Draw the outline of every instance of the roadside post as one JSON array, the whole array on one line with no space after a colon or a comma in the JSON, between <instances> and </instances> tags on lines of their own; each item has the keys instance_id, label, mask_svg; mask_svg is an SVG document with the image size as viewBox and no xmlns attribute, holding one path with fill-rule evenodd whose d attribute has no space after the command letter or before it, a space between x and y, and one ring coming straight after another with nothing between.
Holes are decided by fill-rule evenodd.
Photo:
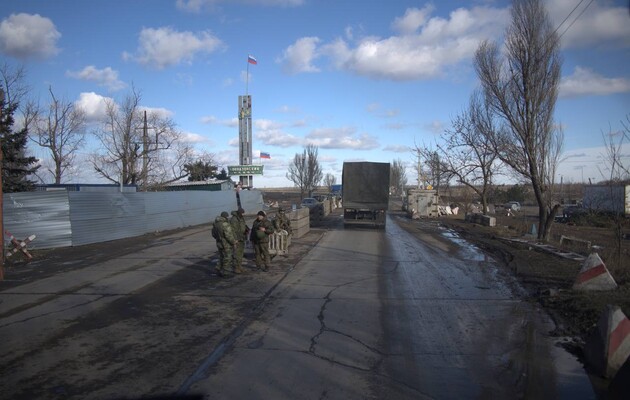
<instances>
[{"instance_id":1,"label":"roadside post","mask_svg":"<svg viewBox=\"0 0 630 400\"><path fill-rule=\"evenodd\" d=\"M3 192L2 188L3 184L2 179L3 152L0 145L0 281L4 280L4 261L5 257L4 248L4 239L3 216ZM4 105L4 96L5 94L3 88L0 88L0 124L2 120L2 113Z\"/></svg>"}]
</instances>

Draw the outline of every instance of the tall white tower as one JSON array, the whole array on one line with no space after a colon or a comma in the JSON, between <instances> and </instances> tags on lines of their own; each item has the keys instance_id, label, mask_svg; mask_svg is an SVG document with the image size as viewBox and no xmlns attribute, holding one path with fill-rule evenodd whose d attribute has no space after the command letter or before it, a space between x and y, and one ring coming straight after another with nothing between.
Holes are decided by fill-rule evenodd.
<instances>
[{"instance_id":1,"label":"tall white tower","mask_svg":"<svg viewBox=\"0 0 630 400\"><path fill-rule=\"evenodd\" d=\"M252 106L251 99L251 95L246 95L238 97L239 136L239 159L240 165L253 165L252 144L252 119L251 110ZM239 176L239 181L243 188L253 188L253 176L251 175Z\"/></svg>"}]
</instances>

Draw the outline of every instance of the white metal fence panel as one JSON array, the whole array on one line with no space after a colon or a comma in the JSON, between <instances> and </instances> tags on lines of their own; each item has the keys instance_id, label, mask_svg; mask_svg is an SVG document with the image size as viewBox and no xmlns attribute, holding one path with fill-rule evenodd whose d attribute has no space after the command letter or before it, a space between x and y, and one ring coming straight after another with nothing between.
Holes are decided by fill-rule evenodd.
<instances>
[{"instance_id":1,"label":"white metal fence panel","mask_svg":"<svg viewBox=\"0 0 630 400\"><path fill-rule=\"evenodd\" d=\"M239 192L239 195L241 203L241 207L245 210L246 214L255 214L259 211L263 209L263 202L262 193L258 190L244 190Z\"/></svg>"},{"instance_id":2,"label":"white metal fence panel","mask_svg":"<svg viewBox=\"0 0 630 400\"><path fill-rule=\"evenodd\" d=\"M4 228L20 240L24 239L32 234L36 234L36 239L28 245L29 248L38 249L72 246L72 239L68 195L66 191L54 192L5 193L3 197L3 216ZM6 234L4 240L8 240Z\"/></svg>"},{"instance_id":3,"label":"white metal fence panel","mask_svg":"<svg viewBox=\"0 0 630 400\"><path fill-rule=\"evenodd\" d=\"M230 212L237 209L237 200L234 191L218 191L212 192L198 191L121 193L52 191L5 194L4 209L5 228L21 240L32 234L38 235L36 240L29 244L29 248L40 249L82 245L142 235L146 233L190 226L211 222L223 211ZM254 214L263 208L262 192L253 190L240 192L241 204L248 214Z\"/></svg>"},{"instance_id":4,"label":"white metal fence panel","mask_svg":"<svg viewBox=\"0 0 630 400\"><path fill-rule=\"evenodd\" d=\"M145 195L154 193L107 193L85 192L69 192L70 208L70 217L72 228L72 242L74 246L113 240L141 235L147 232L145 205Z\"/></svg>"}]
</instances>

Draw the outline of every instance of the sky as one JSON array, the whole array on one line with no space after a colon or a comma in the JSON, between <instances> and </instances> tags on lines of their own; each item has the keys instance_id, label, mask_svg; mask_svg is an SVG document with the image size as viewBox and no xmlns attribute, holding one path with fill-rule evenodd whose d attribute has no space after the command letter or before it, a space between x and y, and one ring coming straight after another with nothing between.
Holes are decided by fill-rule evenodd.
<instances>
[{"instance_id":1,"label":"sky","mask_svg":"<svg viewBox=\"0 0 630 400\"><path fill-rule=\"evenodd\" d=\"M287 167L307 143L318 146L323 173L332 173L340 184L343 161L404 162L409 184L416 183L414 146L433 146L458 114L467 106L470 95L479 85L471 60L479 44L486 39L500 42L510 19L509 1L311 0L5 0L0 3L0 54L5 64L24 67L31 97L46 102L49 90L83 108L92 122L103 116L105 98L121 102L134 88L142 94L141 106L156 110L173 119L198 152L211 152L219 166L238 165L238 95L252 95L253 151L270 153L271 159L253 160L264 165L264 176L254 176L254 187L285 187L294 185L286 178ZM561 36L562 76L555 117L565 136L563 161L557 174L566 182L599 181L607 174L602 163L605 135L616 138L630 116L630 19L628 0L545 0L551 20ZM86 159L98 144L90 140L77 156L79 174L66 178L72 182L103 183L92 173ZM29 151L43 159L47 154L32 144ZM256 58L257 65L247 64L248 54ZM624 153L630 165L630 147L626 146Z\"/></svg>"}]
</instances>

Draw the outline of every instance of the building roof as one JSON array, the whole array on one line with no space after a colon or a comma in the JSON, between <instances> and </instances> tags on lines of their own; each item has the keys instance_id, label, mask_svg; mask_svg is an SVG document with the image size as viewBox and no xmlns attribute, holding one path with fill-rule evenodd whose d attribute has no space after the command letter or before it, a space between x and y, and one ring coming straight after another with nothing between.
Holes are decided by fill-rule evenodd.
<instances>
[{"instance_id":1,"label":"building roof","mask_svg":"<svg viewBox=\"0 0 630 400\"><path fill-rule=\"evenodd\" d=\"M211 185L222 184L228 182L232 183L230 179L226 180L208 179L210 180L202 181L179 181L170 183L166 185L171 187L174 186L194 186Z\"/></svg>"}]
</instances>

